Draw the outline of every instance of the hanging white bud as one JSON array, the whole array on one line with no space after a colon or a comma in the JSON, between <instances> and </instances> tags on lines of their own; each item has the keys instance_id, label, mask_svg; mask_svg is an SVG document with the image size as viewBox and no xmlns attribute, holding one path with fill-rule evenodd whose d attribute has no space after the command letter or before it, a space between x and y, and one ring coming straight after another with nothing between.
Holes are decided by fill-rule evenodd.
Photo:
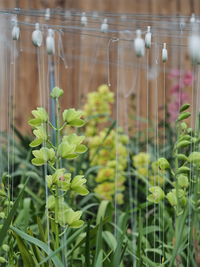
<instances>
[{"instance_id":1,"label":"hanging white bud","mask_svg":"<svg viewBox=\"0 0 200 267\"><path fill-rule=\"evenodd\" d=\"M138 57L144 56L145 52L145 45L144 41L141 37L141 30L137 30L136 33L136 37L134 41L134 46L135 52Z\"/></svg>"},{"instance_id":2,"label":"hanging white bud","mask_svg":"<svg viewBox=\"0 0 200 267\"><path fill-rule=\"evenodd\" d=\"M147 28L147 32L145 36L145 46L146 48L150 48L151 46L151 39L152 37L151 28L149 25Z\"/></svg>"},{"instance_id":3,"label":"hanging white bud","mask_svg":"<svg viewBox=\"0 0 200 267\"><path fill-rule=\"evenodd\" d=\"M162 56L162 61L165 63L168 59L168 52L166 47L166 43L163 43Z\"/></svg>"},{"instance_id":4,"label":"hanging white bud","mask_svg":"<svg viewBox=\"0 0 200 267\"><path fill-rule=\"evenodd\" d=\"M108 31L108 25L106 17L101 25L101 31L105 33L106 32Z\"/></svg>"},{"instance_id":5,"label":"hanging white bud","mask_svg":"<svg viewBox=\"0 0 200 267\"><path fill-rule=\"evenodd\" d=\"M54 33L52 29L48 29L48 35L46 39L46 45L47 53L50 54L50 55L55 53L55 46Z\"/></svg>"},{"instance_id":6,"label":"hanging white bud","mask_svg":"<svg viewBox=\"0 0 200 267\"><path fill-rule=\"evenodd\" d=\"M42 43L43 40L42 33L39 28L39 23L36 23L35 25L35 29L32 34L32 41L33 43L36 47L40 47Z\"/></svg>"},{"instance_id":7,"label":"hanging white bud","mask_svg":"<svg viewBox=\"0 0 200 267\"><path fill-rule=\"evenodd\" d=\"M88 25L87 24L87 19L86 14L87 13L83 12L81 18L81 24L84 26Z\"/></svg>"},{"instance_id":8,"label":"hanging white bud","mask_svg":"<svg viewBox=\"0 0 200 267\"><path fill-rule=\"evenodd\" d=\"M19 29L17 20L15 20L17 19L13 20L14 24L12 31L12 39L14 40L18 40L20 35L20 29Z\"/></svg>"}]
</instances>

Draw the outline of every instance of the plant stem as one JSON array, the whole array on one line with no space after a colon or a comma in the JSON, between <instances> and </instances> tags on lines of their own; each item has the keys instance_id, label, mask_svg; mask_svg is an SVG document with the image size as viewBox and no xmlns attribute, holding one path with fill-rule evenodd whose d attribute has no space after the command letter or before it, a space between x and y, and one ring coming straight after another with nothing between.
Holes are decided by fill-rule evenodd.
<instances>
[{"instance_id":1,"label":"plant stem","mask_svg":"<svg viewBox=\"0 0 200 267\"><path fill-rule=\"evenodd\" d=\"M59 247L59 230L58 221L59 203L59 195L58 188L56 185L55 200L55 249L58 249ZM56 101L56 142L55 147L58 148L60 136L59 127L60 129L60 123L59 114L60 108L58 99L54 100ZM60 168L59 167L59 159L60 158L56 157L56 169Z\"/></svg>"}]
</instances>

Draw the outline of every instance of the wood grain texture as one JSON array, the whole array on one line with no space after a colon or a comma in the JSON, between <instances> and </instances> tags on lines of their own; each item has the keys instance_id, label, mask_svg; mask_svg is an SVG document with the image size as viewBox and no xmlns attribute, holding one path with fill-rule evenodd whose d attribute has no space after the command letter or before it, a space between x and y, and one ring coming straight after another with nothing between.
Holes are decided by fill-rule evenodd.
<instances>
[{"instance_id":1,"label":"wood grain texture","mask_svg":"<svg viewBox=\"0 0 200 267\"><path fill-rule=\"evenodd\" d=\"M108 45L109 39L105 40L87 36L83 34L76 34L71 32L63 34L59 40L59 34L56 33L56 45L58 51L53 59L55 68L55 84L63 88L65 92L65 96L62 103L68 107L76 107L81 106L88 92L96 90L97 86L108 81L108 55L109 53L111 89L116 92L118 87L119 91L120 102L119 107L121 116L119 120L124 121L126 116L122 108L126 105L134 105L137 110L139 116L145 117L148 111L154 118L155 105L163 105L164 98L163 81L163 73L157 72L156 65L161 62L155 63L160 53L158 48L153 48L156 50L148 57L152 67L151 72L155 72L156 78L152 79L147 83L147 73L141 67L138 84L129 99L123 99L121 94L128 91L131 87L136 79L136 68L124 67L125 62L131 58L135 60L134 55L127 50L122 50L124 46L113 42L108 53ZM47 94L50 85L49 78L50 65L48 65L49 60L43 47L40 53L40 57L38 57L36 49L31 45L31 35L32 29L23 29L19 44L20 53L16 60L18 68L16 73L15 88L15 112L16 126L23 131L27 131L28 127L26 122L32 109L39 105L43 104L48 107ZM173 15L191 15L192 12L200 14L200 0L104 0L22 0L12 1L2 0L0 3L0 9L17 7L25 9L43 9L47 8L74 9L79 9L85 11L91 11L95 10L100 11L124 13L150 14ZM183 51L179 51L179 55L171 51L172 62L166 64L166 68L173 68L181 57L180 53L187 55ZM189 68L190 64L186 55L179 63L179 68ZM124 82L120 81L120 90L117 78L119 72L123 73ZM149 91L149 106L147 111L147 103L146 94L147 86ZM170 38L166 38L165 42L174 42ZM116 63L120 58L121 66L116 66ZM146 65L147 57L144 58L142 64ZM26 21L31 21L33 18L26 18ZM139 97L139 105L135 102ZM161 119L163 115L161 111L160 115ZM140 127L145 127L145 123ZM56 23L59 23L59 17ZM43 96L41 102L41 93Z\"/></svg>"}]
</instances>

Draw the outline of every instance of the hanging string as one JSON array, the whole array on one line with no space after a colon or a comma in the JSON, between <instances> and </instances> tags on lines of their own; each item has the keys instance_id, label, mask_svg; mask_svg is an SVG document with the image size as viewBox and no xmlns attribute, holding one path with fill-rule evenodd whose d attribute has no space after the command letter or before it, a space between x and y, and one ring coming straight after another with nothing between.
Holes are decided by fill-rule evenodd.
<instances>
[{"instance_id":1,"label":"hanging string","mask_svg":"<svg viewBox=\"0 0 200 267\"><path fill-rule=\"evenodd\" d=\"M109 87L111 86L110 77L110 47L113 42L117 42L120 40L117 38L112 38L108 41L107 50L107 75L108 79L107 83Z\"/></svg>"}]
</instances>

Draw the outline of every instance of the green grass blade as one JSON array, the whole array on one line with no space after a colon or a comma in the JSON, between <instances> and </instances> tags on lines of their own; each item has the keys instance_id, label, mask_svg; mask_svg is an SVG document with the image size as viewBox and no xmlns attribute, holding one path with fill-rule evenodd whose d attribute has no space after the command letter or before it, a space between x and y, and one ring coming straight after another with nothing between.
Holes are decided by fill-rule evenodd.
<instances>
[{"instance_id":1,"label":"green grass blade","mask_svg":"<svg viewBox=\"0 0 200 267\"><path fill-rule=\"evenodd\" d=\"M0 232L0 246L1 246L6 236L8 229L9 229L15 214L19 204L22 198L24 191L25 188L29 179L30 178L28 178L25 183L24 186L20 192L9 213L8 216L4 222L3 226Z\"/></svg>"},{"instance_id":2,"label":"green grass blade","mask_svg":"<svg viewBox=\"0 0 200 267\"><path fill-rule=\"evenodd\" d=\"M29 235L24 232L23 232L17 228L13 226L10 226L11 230L13 231L19 236L23 239L30 243L35 245L39 247L48 255L53 252L48 246L48 245L41 241L36 238ZM57 256L53 255L51 258L52 262L54 263L56 267L64 267L62 263Z\"/></svg>"}]
</instances>

